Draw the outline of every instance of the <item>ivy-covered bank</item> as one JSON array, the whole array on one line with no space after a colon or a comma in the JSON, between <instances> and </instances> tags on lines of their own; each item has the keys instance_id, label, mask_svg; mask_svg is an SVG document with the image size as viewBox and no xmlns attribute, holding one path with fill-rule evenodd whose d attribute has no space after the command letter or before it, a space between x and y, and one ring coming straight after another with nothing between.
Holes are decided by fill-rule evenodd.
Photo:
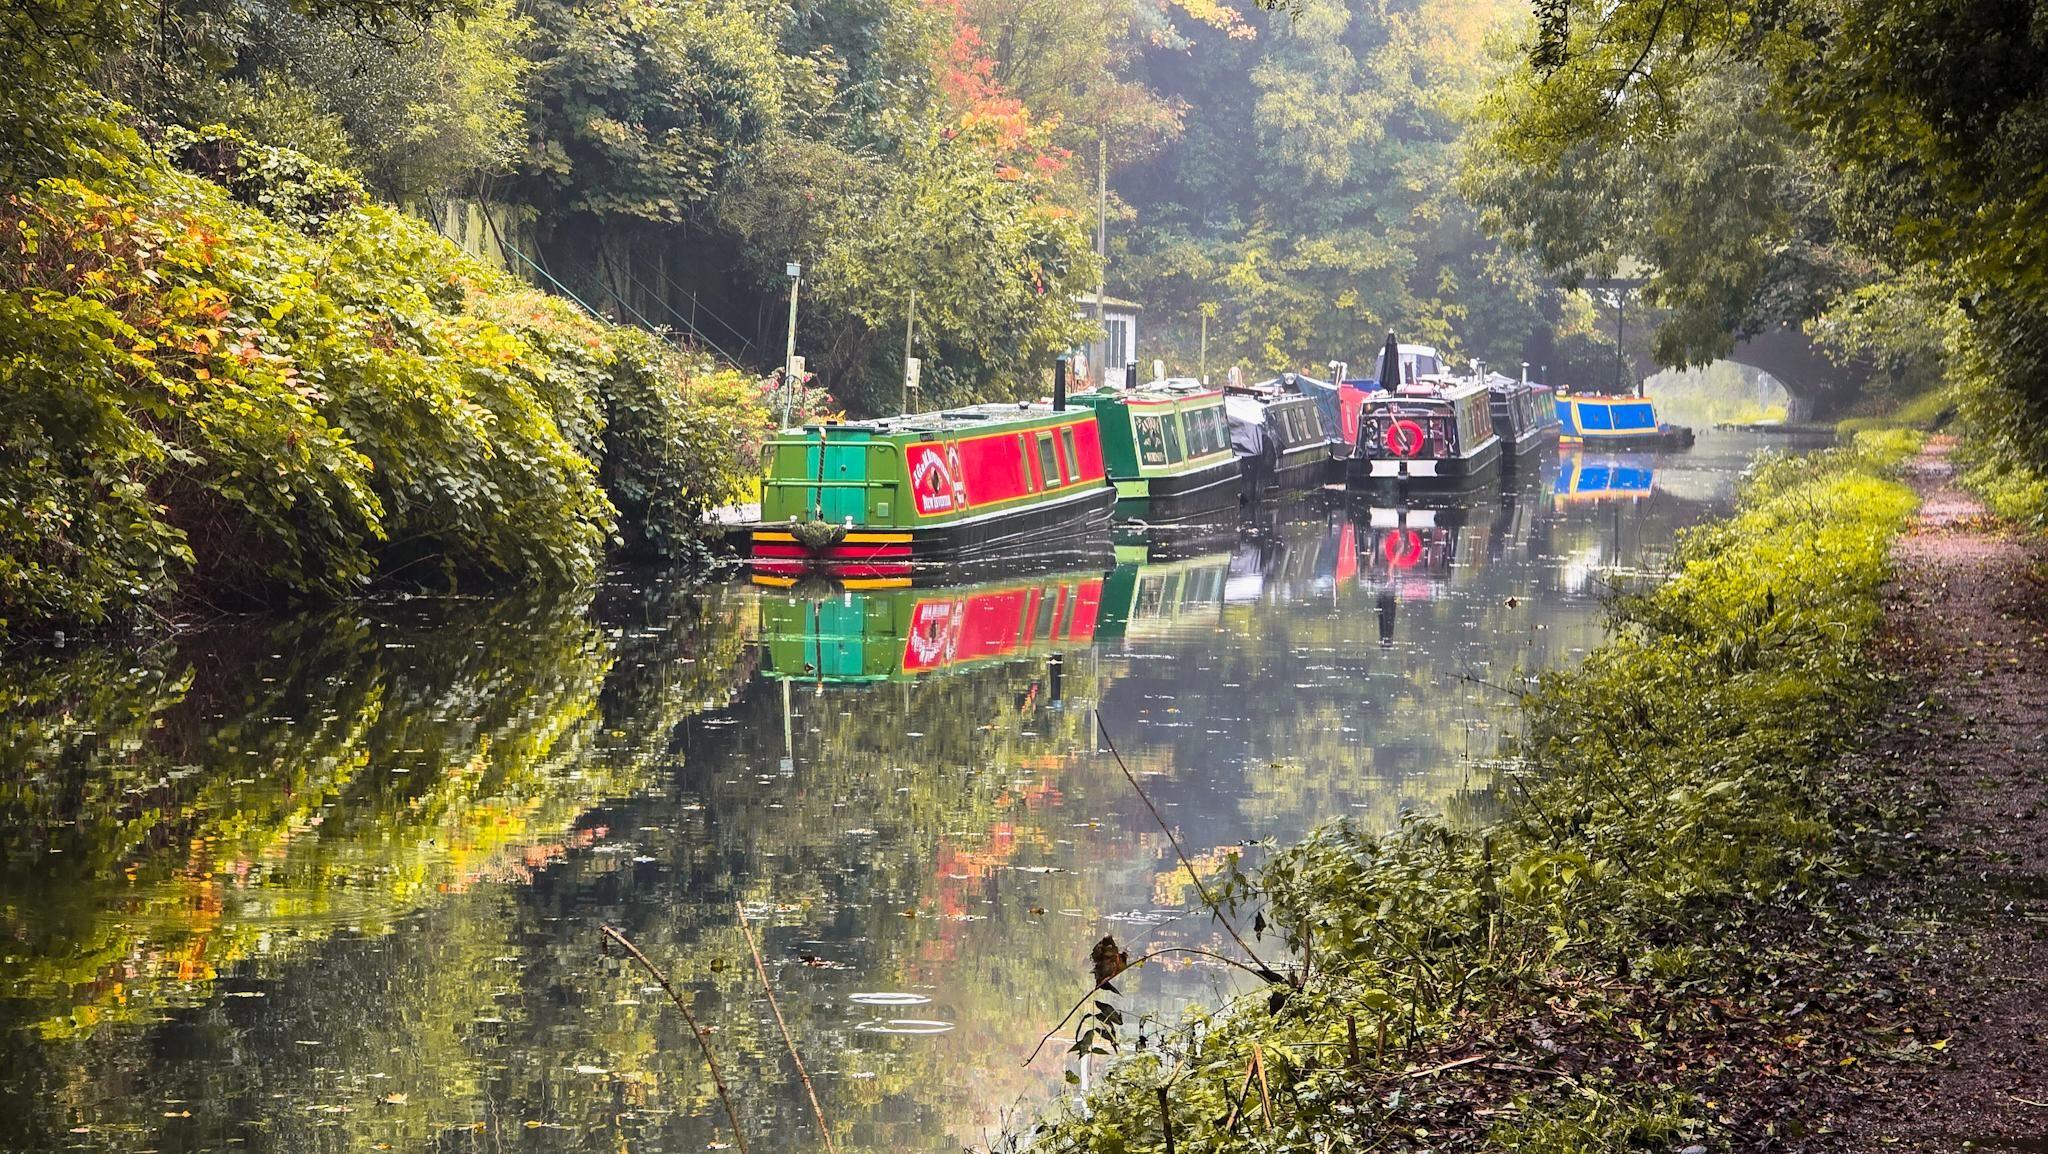
<instances>
[{"instance_id":1,"label":"ivy-covered bank","mask_svg":"<svg viewBox=\"0 0 2048 1154\"><path fill-rule=\"evenodd\" d=\"M615 545L672 557L688 552L701 509L735 498L768 418L754 381L686 356L647 333L607 325L479 265L417 218L369 199L354 178L223 130L152 130L148 141L109 112L79 110L63 124L65 147L0 200L0 635L66 627L118 628L189 602L237 607L291 596L347 594L379 578L440 587L588 581Z\"/></svg>"},{"instance_id":2,"label":"ivy-covered bank","mask_svg":"<svg viewBox=\"0 0 2048 1154\"><path fill-rule=\"evenodd\" d=\"M1881 696L1882 678L1866 660L1892 541L1916 503L1893 475L1918 435L1868 432L1849 447L1760 466L1731 518L1687 535L1672 579L1616 603L1614 637L1577 669L1543 675L1526 695L1526 733L1492 785L1497 819L1479 829L1422 817L1382 836L1338 822L1283 853L1223 900L1265 936L1251 948L1289 957L1288 972L1224 1011L1163 1032L1122 1019L1110 994L1081 1022L1079 1046L1127 1055L1082 1103L1013 1142L1040 1151L1156 1151L1186 1151L1505 1150L1552 1151L1750 1148L1795 1137L1801 1097L1820 1094L1881 1035L1884 999L1854 932L1832 916L1843 879L1856 871L1880 807L1849 797L1829 775L1840 752ZM1884 1045L1911 1049L1894 1026Z\"/></svg>"}]
</instances>

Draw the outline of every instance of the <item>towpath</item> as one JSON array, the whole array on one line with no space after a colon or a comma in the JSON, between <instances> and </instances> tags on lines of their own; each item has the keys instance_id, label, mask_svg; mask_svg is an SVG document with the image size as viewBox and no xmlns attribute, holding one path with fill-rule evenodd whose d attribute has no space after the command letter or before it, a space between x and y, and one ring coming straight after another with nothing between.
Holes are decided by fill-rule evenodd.
<instances>
[{"instance_id":1,"label":"towpath","mask_svg":"<svg viewBox=\"0 0 2048 1154\"><path fill-rule=\"evenodd\" d=\"M1951 441L1936 437L1908 471L1923 500L1917 523L1899 542L1883 644L1886 660L1905 681L1873 742L1848 768L1927 806L1927 817L1895 843L1894 865L1869 881L1869 909L1892 943L1925 959L1908 967L1916 986L1902 997L1922 1045L1915 1060L1872 1068L1852 1100L1838 1103L1823 1124L1836 1136L1822 1145L1848 1151L2048 1151L2048 550L2040 536L2020 537L1989 523L1980 504L1956 484Z\"/></svg>"}]
</instances>

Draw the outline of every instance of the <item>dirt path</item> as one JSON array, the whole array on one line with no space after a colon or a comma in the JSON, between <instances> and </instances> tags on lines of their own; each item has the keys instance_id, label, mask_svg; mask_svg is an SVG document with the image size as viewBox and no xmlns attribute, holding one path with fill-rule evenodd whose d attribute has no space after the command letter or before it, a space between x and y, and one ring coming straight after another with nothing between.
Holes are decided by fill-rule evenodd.
<instances>
[{"instance_id":1,"label":"dirt path","mask_svg":"<svg viewBox=\"0 0 2048 1154\"><path fill-rule=\"evenodd\" d=\"M1925 498L1917 526L1897 547L1899 574L1889 599L1884 651L1906 683L1881 724L1883 735L1851 766L1931 804L1926 823L1895 843L1899 865L1873 881L1869 907L1894 941L1927 952L1908 1003L1933 1007L1919 1023L1919 1038L1944 1042L1930 1061L1874 1069L1858 1098L1829 1120L1843 1150L2011 1150L2048 1152L2048 548L1988 526L1981 505L1955 485L1949 443L1938 438L1912 466L1908 477Z\"/></svg>"}]
</instances>

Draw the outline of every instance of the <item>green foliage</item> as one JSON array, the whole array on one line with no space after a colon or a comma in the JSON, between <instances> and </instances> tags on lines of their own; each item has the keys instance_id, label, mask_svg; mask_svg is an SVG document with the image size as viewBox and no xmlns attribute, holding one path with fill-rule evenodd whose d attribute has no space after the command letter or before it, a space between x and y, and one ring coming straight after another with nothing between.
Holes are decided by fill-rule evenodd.
<instances>
[{"instance_id":1,"label":"green foliage","mask_svg":"<svg viewBox=\"0 0 2048 1154\"><path fill-rule=\"evenodd\" d=\"M2039 6L2000 0L1862 0L1729 5L1657 0L1604 4L1565 0L1545 5L1539 42L1485 104L1487 127L1474 144L1486 173L1472 185L1496 223L1554 267L1575 275L1632 257L1649 263L1651 297L1673 308L1657 338L1658 357L1675 363L1724 350L1735 335L1769 324L1803 324L1853 372L1874 376L1879 391L1924 391L1940 380L1959 384L1978 477L2001 509L2036 520L2048 459L2048 242L2036 225L2047 208L2048 66L2038 49Z\"/></svg>"},{"instance_id":2,"label":"green foliage","mask_svg":"<svg viewBox=\"0 0 2048 1154\"><path fill-rule=\"evenodd\" d=\"M619 335L489 274L415 219L369 202L346 176L222 131L171 131L161 157L132 141L99 182L47 179L0 205L0 402L7 512L0 517L0 616L9 631L67 623L117 624L170 601L185 583L215 598L352 592L379 570L441 585L471 579L573 584L593 577L616 523L599 476L626 496L631 518L623 533L656 552L676 552L694 530L697 509L733 495L763 421L759 399L726 379L691 394L691 369L642 334ZM208 174L210 182L170 168L163 156Z\"/></svg>"},{"instance_id":3,"label":"green foliage","mask_svg":"<svg viewBox=\"0 0 2048 1154\"><path fill-rule=\"evenodd\" d=\"M1855 863L1823 776L1880 685L1862 655L1879 617L1890 542L1914 507L1911 493L1887 475L1917 446L1916 434L1863 437L1851 448L1767 463L1754 472L1735 516L1686 535L1671 579L1615 603L1615 636L1575 670L1544 675L1526 699L1527 733L1496 783L1510 816L1480 829L1416 817L1377 837L1343 821L1282 852L1252 881L1231 886L1230 902L1282 931L1302 965L1213 1020L1196 1018L1159 1046L1176 1055L1169 1092L1181 1151L1238 1150L1260 1134L1266 1150L1373 1150L1397 1135L1449 1147L1558 1150L1667 1149L1712 1136L1717 1125L1693 1090L1725 1069L1713 1063L1658 1065L1654 1056L1714 1027L1710 998L1732 1008L1751 995L1737 976L1767 964L1763 945L1744 947L1744 927L1775 909L1824 902L1833 878ZM1115 1067L1080 1109L1057 1117L1032 1139L1035 1150L1147 1151L1163 1149L1155 1091L1168 1071L1147 1051ZM1467 1081L1448 1070L1482 1060L1504 1071ZM1560 1063L1558 1041L1583 1050Z\"/></svg>"},{"instance_id":4,"label":"green foliage","mask_svg":"<svg viewBox=\"0 0 2048 1154\"><path fill-rule=\"evenodd\" d=\"M776 121L780 99L774 43L751 10L738 4L705 5L661 0L631 0L600 6L550 1L531 6L538 61L530 85L528 158L519 187L521 195L552 219L581 214L668 223L684 221L700 210Z\"/></svg>"},{"instance_id":5,"label":"green foliage","mask_svg":"<svg viewBox=\"0 0 2048 1154\"><path fill-rule=\"evenodd\" d=\"M1212 372L1235 362L1255 374L1343 359L1365 373L1390 327L1407 339L1433 343L1454 357L1550 365L1564 379L1583 379L1609 338L1592 334L1592 311L1580 294L1560 294L1542 280L1533 262L1486 238L1457 190L1461 109L1490 70L1483 39L1504 8L1476 0L1462 3L1308 4L1222 29L1176 14L1171 35L1141 57L1138 74L1184 110L1185 136L1135 163L1113 156L1118 194L1130 204L1136 224L1111 264L1116 287L1147 305L1147 331L1160 338L1179 364L1192 364L1203 306L1216 308L1207 333Z\"/></svg>"},{"instance_id":6,"label":"green foliage","mask_svg":"<svg viewBox=\"0 0 2048 1154\"><path fill-rule=\"evenodd\" d=\"M818 253L812 269L815 302L835 325L867 336L868 343L902 325L913 288L928 343L923 353L936 369L922 382L923 398L931 405L967 403L998 387L1036 397L1052 353L1080 342L1088 328L1076 317L1071 292L1091 276L1094 264L1077 214L1045 199L1043 181L1008 166L995 129L983 125L966 130L927 122L904 140L902 164L876 184L823 207ZM858 386L838 390L841 399L859 411L887 411L899 403L900 373L857 376Z\"/></svg>"},{"instance_id":7,"label":"green foliage","mask_svg":"<svg viewBox=\"0 0 2048 1154\"><path fill-rule=\"evenodd\" d=\"M260 143L218 124L197 130L175 127L165 130L159 144L172 165L224 187L237 202L257 210L269 219L309 234L322 232L331 218L361 206L366 198L361 185L347 174L289 150Z\"/></svg>"},{"instance_id":8,"label":"green foliage","mask_svg":"<svg viewBox=\"0 0 2048 1154\"><path fill-rule=\"evenodd\" d=\"M179 95L178 113L195 122L222 120L267 143L288 147L336 167L354 167L379 194L401 202L470 187L476 177L507 173L524 143L523 80L530 66L523 53L532 28L508 0L482 0L464 18L374 30L338 13L312 17L289 9L261 10L245 31L226 84L194 86Z\"/></svg>"}]
</instances>

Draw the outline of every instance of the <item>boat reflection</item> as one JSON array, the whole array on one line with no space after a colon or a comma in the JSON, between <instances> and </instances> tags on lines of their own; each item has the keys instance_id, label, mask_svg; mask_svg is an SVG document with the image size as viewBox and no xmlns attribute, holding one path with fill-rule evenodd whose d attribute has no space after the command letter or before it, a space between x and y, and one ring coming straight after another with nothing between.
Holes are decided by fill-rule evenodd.
<instances>
[{"instance_id":1,"label":"boat reflection","mask_svg":"<svg viewBox=\"0 0 2048 1154\"><path fill-rule=\"evenodd\" d=\"M1657 460L1653 454L1628 453L1566 452L1560 456L1554 491L1557 503L1619 499L1634 500L1647 496L1654 490Z\"/></svg>"},{"instance_id":2,"label":"boat reflection","mask_svg":"<svg viewBox=\"0 0 2048 1154\"><path fill-rule=\"evenodd\" d=\"M1102 615L1105 578L1097 571L1082 572L934 589L850 590L829 595L764 596L760 602L761 671L768 677L838 684L914 679L1092 644Z\"/></svg>"}]
</instances>

